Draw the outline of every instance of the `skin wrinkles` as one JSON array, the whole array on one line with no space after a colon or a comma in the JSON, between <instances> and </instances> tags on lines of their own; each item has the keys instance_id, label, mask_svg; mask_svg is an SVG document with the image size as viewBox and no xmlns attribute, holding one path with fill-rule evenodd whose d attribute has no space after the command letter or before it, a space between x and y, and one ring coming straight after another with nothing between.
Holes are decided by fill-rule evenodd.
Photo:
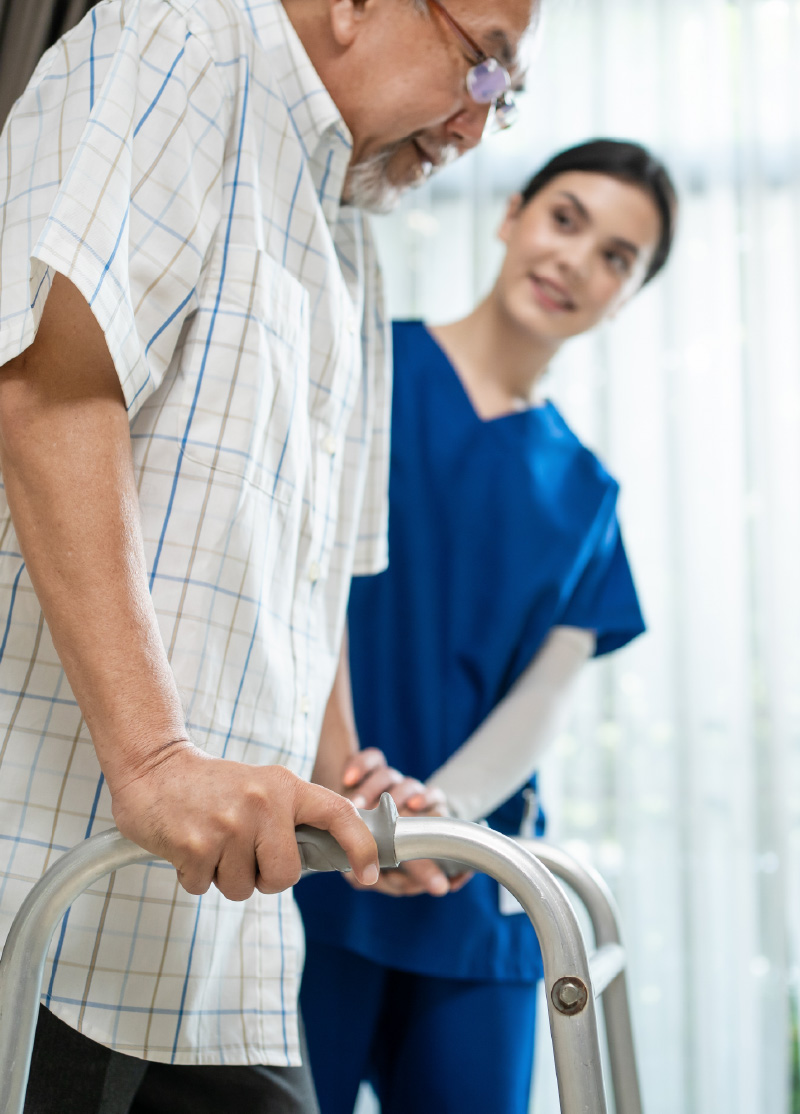
<instances>
[{"instance_id":1,"label":"skin wrinkles","mask_svg":"<svg viewBox=\"0 0 800 1114\"><path fill-rule=\"evenodd\" d=\"M32 346L0 369L0 466L20 548L55 647L92 738L111 795L113 816L122 834L176 865L186 890L198 895L214 884L231 900L242 900L255 890L271 894L294 884L301 870L294 830L301 823L328 830L344 849L360 883L374 883L378 875L376 846L348 800L279 766L253 766L208 756L192 745L150 592L125 401L105 337L82 292L68 279L56 274ZM351 134L354 165L384 153L381 180L401 192L448 158L474 147L481 139L489 108L473 103L464 85L469 62L439 22L407 0L285 0L285 11ZM531 18L532 0L451 0L452 13L478 41L491 46L501 32L515 52Z\"/></svg>"},{"instance_id":2,"label":"skin wrinkles","mask_svg":"<svg viewBox=\"0 0 800 1114\"><path fill-rule=\"evenodd\" d=\"M344 201L382 213L392 208L405 190L422 184L430 174L481 142L490 106L476 104L467 93L466 76L475 59L467 58L457 38L427 6L423 9L409 1L388 3L384 0L366 0L357 7L348 0L333 0L329 6L330 39L322 35L316 0L286 0L286 10L353 137L353 155L344 194ZM473 0L450 0L447 9L489 56L495 56L513 72L520 45L537 5L528 0L509 0L489 6Z\"/></svg>"}]
</instances>

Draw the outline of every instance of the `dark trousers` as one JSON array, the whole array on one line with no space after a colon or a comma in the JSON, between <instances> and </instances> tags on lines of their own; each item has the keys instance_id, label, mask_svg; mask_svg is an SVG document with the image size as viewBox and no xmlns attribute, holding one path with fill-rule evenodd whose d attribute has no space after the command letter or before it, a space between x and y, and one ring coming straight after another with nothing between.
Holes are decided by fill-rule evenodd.
<instances>
[{"instance_id":1,"label":"dark trousers","mask_svg":"<svg viewBox=\"0 0 800 1114\"><path fill-rule=\"evenodd\" d=\"M531 983L494 983L427 976L389 968L348 951L308 939L301 994L313 1072L322 1114L352 1114L361 1080L370 1081L386 1114L528 1114L532 1073L537 988Z\"/></svg>"},{"instance_id":2,"label":"dark trousers","mask_svg":"<svg viewBox=\"0 0 800 1114\"><path fill-rule=\"evenodd\" d=\"M41 1006L24 1109L25 1114L227 1114L241 1111L250 1114L319 1114L301 1026L303 1067L225 1066L188 1066L151 1063L110 1050L78 1033Z\"/></svg>"}]
</instances>

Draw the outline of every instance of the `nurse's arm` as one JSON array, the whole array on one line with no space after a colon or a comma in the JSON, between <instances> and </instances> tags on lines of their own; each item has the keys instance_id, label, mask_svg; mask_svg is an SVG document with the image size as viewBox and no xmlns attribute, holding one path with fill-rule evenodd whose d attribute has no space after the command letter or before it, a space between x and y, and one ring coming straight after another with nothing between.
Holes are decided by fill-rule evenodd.
<instances>
[{"instance_id":1,"label":"nurse's arm","mask_svg":"<svg viewBox=\"0 0 800 1114\"><path fill-rule=\"evenodd\" d=\"M403 776L400 772L388 765L382 752L376 748L360 749L353 708L348 639L345 630L335 678L323 719L317 756L311 780L345 796L359 808L375 808L383 792L390 792L399 812L418 815L423 812L432 815L444 813L444 797L438 789L429 789L417 779ZM398 896L427 892L439 897L464 883L462 879L449 880L442 870L431 860L420 860L405 864L400 869L383 871L375 889ZM408 800L413 797L418 802L413 810L408 808Z\"/></svg>"},{"instance_id":2,"label":"nurse's arm","mask_svg":"<svg viewBox=\"0 0 800 1114\"><path fill-rule=\"evenodd\" d=\"M544 751L554 737L578 674L595 649L595 637L592 631L569 627L555 627L529 665L506 696L463 745L426 782L428 790L437 789L445 796L449 813L460 819L475 821L486 817L524 785L535 772Z\"/></svg>"},{"instance_id":3,"label":"nurse's arm","mask_svg":"<svg viewBox=\"0 0 800 1114\"><path fill-rule=\"evenodd\" d=\"M409 796L425 795L426 808L444 803L439 791L428 792L423 784L416 779L404 777L400 772L389 766L382 751L375 747L361 749L355 722L349 664L348 634L345 629L335 678L324 716L317 755L311 780L349 798L357 807L370 809L376 807L383 792L391 792L398 809L403 808Z\"/></svg>"}]
</instances>

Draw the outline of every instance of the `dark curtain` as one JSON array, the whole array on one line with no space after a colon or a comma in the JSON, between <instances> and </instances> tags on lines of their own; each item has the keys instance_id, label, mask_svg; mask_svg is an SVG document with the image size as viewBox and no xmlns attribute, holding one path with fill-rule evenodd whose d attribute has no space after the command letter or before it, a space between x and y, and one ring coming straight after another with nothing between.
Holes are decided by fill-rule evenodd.
<instances>
[{"instance_id":1,"label":"dark curtain","mask_svg":"<svg viewBox=\"0 0 800 1114\"><path fill-rule=\"evenodd\" d=\"M64 33L81 19L98 0L0 0L0 127L4 123L10 108L23 91L41 55Z\"/></svg>"}]
</instances>

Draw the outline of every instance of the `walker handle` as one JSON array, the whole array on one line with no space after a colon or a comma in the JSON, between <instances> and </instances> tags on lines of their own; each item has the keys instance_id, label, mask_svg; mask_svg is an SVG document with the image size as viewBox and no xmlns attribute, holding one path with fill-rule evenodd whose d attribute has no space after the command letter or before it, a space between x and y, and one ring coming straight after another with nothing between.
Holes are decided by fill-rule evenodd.
<instances>
[{"instance_id":1,"label":"walker handle","mask_svg":"<svg viewBox=\"0 0 800 1114\"><path fill-rule=\"evenodd\" d=\"M304 872L338 871L346 872L352 869L342 848L330 833L307 825L302 825L296 828L296 837ZM360 816L369 829L378 846L380 868L398 867L398 863L395 853L395 827L398 815L395 803L387 791L381 797L377 807L370 810L358 810Z\"/></svg>"}]
</instances>

